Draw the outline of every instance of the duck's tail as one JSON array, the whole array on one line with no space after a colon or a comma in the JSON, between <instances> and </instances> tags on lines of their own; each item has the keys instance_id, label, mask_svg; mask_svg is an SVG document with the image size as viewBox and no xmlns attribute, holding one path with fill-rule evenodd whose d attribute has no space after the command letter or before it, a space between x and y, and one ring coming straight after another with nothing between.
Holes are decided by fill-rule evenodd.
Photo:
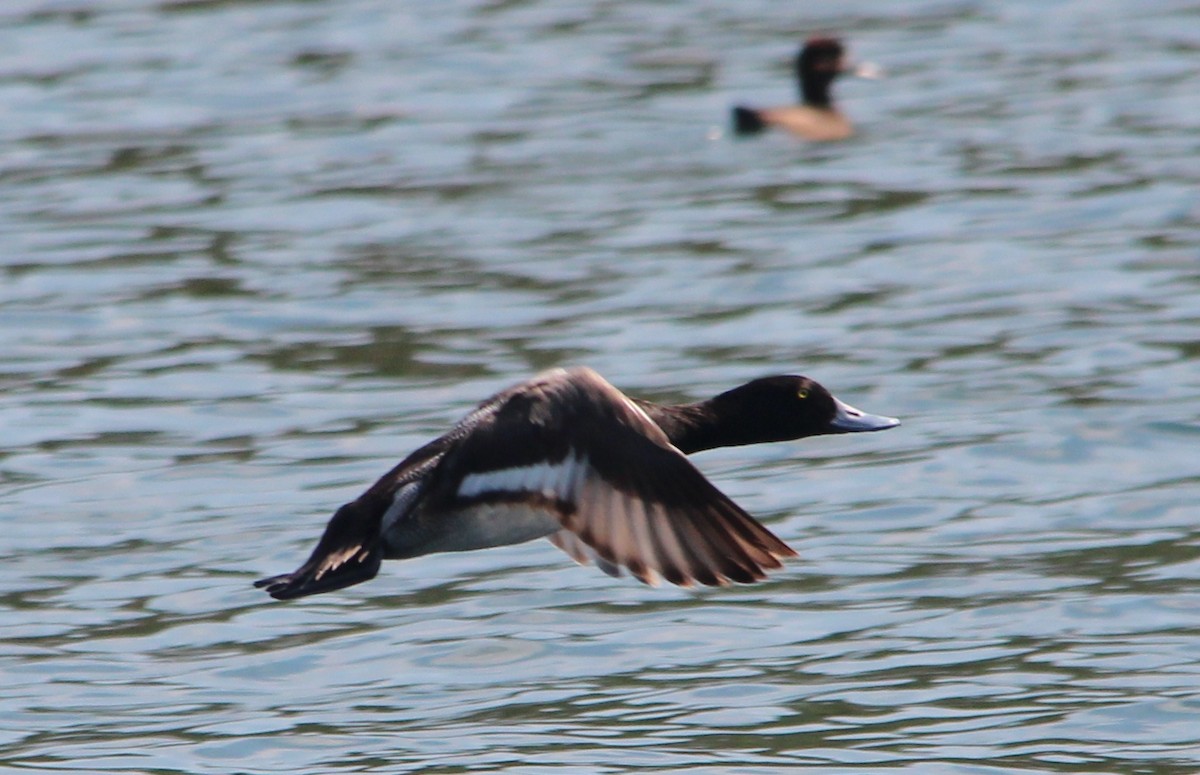
<instances>
[{"instance_id":1,"label":"duck's tail","mask_svg":"<svg viewBox=\"0 0 1200 775\"><path fill-rule=\"evenodd\" d=\"M734 132L738 134L754 134L765 130L767 125L760 112L752 108L741 106L735 106L732 110L732 120Z\"/></svg>"}]
</instances>

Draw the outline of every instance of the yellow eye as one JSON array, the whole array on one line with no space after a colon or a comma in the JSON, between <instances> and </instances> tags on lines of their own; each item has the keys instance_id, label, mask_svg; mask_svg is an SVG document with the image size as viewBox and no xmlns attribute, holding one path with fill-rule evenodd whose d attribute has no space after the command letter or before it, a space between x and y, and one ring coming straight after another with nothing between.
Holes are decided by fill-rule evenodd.
<instances>
[{"instance_id":1,"label":"yellow eye","mask_svg":"<svg viewBox=\"0 0 1200 775\"><path fill-rule=\"evenodd\" d=\"M797 390L796 395L798 399L805 399L809 396L809 392L807 388L801 388Z\"/></svg>"}]
</instances>

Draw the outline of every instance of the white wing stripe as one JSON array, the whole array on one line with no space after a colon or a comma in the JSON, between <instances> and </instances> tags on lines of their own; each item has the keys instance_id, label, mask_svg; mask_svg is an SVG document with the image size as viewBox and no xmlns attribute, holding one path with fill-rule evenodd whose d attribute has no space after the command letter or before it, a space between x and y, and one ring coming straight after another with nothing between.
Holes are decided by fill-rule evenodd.
<instances>
[{"instance_id":1,"label":"white wing stripe","mask_svg":"<svg viewBox=\"0 0 1200 775\"><path fill-rule=\"evenodd\" d=\"M468 498L491 492L528 492L541 494L568 501L574 501L580 485L587 475L588 465L586 458L571 454L557 463L546 462L522 467L501 469L468 475L463 478L457 493L459 497Z\"/></svg>"}]
</instances>

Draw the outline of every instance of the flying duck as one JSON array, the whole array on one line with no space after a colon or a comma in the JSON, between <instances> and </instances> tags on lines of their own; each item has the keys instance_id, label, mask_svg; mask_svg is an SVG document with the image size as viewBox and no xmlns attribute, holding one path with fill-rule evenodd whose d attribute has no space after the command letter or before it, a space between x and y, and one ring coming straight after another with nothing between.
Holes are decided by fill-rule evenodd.
<instances>
[{"instance_id":1,"label":"flying duck","mask_svg":"<svg viewBox=\"0 0 1200 775\"><path fill-rule=\"evenodd\" d=\"M682 586L756 582L796 552L722 493L685 456L711 448L797 439L815 435L884 430L900 424L896 419L867 414L837 400L823 386L803 376L775 376L757 379L700 403L670 406L629 398L588 367L551 370L488 398L444 435L416 450L357 498L337 510L308 560L294 571L255 582L276 599L290 599L339 589L374 578L384 560L513 544L546 537L582 565L592 561L612 576L624 569L643 582L654 585L662 580Z\"/></svg>"},{"instance_id":2,"label":"flying duck","mask_svg":"<svg viewBox=\"0 0 1200 775\"><path fill-rule=\"evenodd\" d=\"M839 74L851 72L861 77L871 78L879 76L878 68L867 63L854 67L847 62L842 43L837 39L821 37L809 39L796 56L795 67L801 100L800 104L759 109L742 106L733 107L733 126L736 134L753 134L771 127L777 127L806 140L817 141L832 141L845 139L853 135L854 127L848 118L834 105L830 91L832 82Z\"/></svg>"}]
</instances>

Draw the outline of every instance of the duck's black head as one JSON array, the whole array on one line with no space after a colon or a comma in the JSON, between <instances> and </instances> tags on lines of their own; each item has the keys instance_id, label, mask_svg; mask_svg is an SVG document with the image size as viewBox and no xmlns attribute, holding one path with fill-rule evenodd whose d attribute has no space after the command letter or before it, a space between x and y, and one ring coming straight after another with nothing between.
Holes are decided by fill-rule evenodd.
<instances>
[{"instance_id":1,"label":"duck's black head","mask_svg":"<svg viewBox=\"0 0 1200 775\"><path fill-rule=\"evenodd\" d=\"M795 64L802 100L805 104L826 108L831 106L832 102L830 87L834 79L845 70L844 48L841 42L835 38L810 38L797 55Z\"/></svg>"},{"instance_id":2,"label":"duck's black head","mask_svg":"<svg viewBox=\"0 0 1200 775\"><path fill-rule=\"evenodd\" d=\"M752 439L746 443L792 440L817 435L883 430L898 425L899 421L893 418L867 414L838 400L818 382L803 376L783 375L757 379L719 395L710 402L713 411L730 429L737 428Z\"/></svg>"},{"instance_id":3,"label":"duck's black head","mask_svg":"<svg viewBox=\"0 0 1200 775\"><path fill-rule=\"evenodd\" d=\"M637 402L679 449L688 454L712 448L791 440L818 435L884 430L898 425L899 421L893 418L867 414L836 399L820 384L806 377L789 375L760 378L721 394L710 400L682 406L663 406L646 402Z\"/></svg>"}]
</instances>

